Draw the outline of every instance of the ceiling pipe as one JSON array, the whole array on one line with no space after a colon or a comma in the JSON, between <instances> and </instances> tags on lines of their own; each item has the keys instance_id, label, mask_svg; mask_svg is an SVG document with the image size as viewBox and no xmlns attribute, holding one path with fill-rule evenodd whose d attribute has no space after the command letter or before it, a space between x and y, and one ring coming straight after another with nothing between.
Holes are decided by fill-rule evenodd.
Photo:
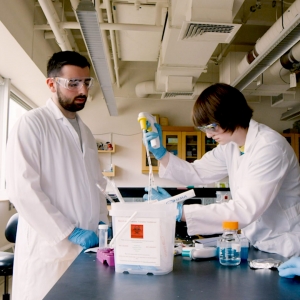
<instances>
[{"instance_id":1,"label":"ceiling pipe","mask_svg":"<svg viewBox=\"0 0 300 300\"><path fill-rule=\"evenodd\" d=\"M120 87L119 76L119 69L117 53L116 46L115 35L113 30L109 30L111 40L113 59L114 63L114 67L116 79L116 83L118 88ZM112 13L111 9L110 2L109 0L104 0L104 3L106 8L108 19L108 23L113 23L112 17Z\"/></svg>"},{"instance_id":2,"label":"ceiling pipe","mask_svg":"<svg viewBox=\"0 0 300 300\"><path fill-rule=\"evenodd\" d=\"M62 51L71 50L72 50L72 47L69 40L68 40L66 32L60 28L59 24L61 24L54 6L52 2L47 0L38 0L39 3L52 30L55 36L55 38L58 44Z\"/></svg>"},{"instance_id":3,"label":"ceiling pipe","mask_svg":"<svg viewBox=\"0 0 300 300\"><path fill-rule=\"evenodd\" d=\"M298 16L300 12L300 0L296 0L291 6L275 23L256 43L254 47L243 59L238 66L238 70L241 75L248 66L252 64L257 58L265 52L273 41L277 39L278 35L290 26Z\"/></svg>"},{"instance_id":4,"label":"ceiling pipe","mask_svg":"<svg viewBox=\"0 0 300 300\"><path fill-rule=\"evenodd\" d=\"M300 0L296 0L265 34L263 37L258 40L253 50L246 55L239 64L237 68L239 76L230 84L240 90L242 90L248 86L251 82L268 69L285 53L290 49L299 41L300 27Z\"/></svg>"},{"instance_id":5,"label":"ceiling pipe","mask_svg":"<svg viewBox=\"0 0 300 300\"><path fill-rule=\"evenodd\" d=\"M163 26L150 25L138 24L113 23L103 23L103 17L101 17L102 21L100 19L100 21L99 25L101 30L106 30L127 31L141 31L156 32L160 32L163 30ZM80 29L80 24L77 22L60 22L59 26L63 29ZM51 30L51 26L47 24L43 24L39 25L34 25L34 30ZM94 6L98 12L97 7L98 5ZM99 10L99 12L99 17L101 14ZM99 0L96 1L99 2Z\"/></svg>"},{"instance_id":6,"label":"ceiling pipe","mask_svg":"<svg viewBox=\"0 0 300 300\"><path fill-rule=\"evenodd\" d=\"M146 81L144 82L138 83L135 88L135 90L137 97L141 98L145 98L150 94L160 94L163 92L161 91L157 91L155 87L155 82L153 81Z\"/></svg>"}]
</instances>

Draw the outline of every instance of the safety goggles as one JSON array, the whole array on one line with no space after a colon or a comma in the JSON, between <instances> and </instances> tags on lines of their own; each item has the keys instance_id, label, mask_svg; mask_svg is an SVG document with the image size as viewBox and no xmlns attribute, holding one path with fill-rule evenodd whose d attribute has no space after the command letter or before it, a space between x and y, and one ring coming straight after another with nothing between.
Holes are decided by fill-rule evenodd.
<instances>
[{"instance_id":1,"label":"safety goggles","mask_svg":"<svg viewBox=\"0 0 300 300\"><path fill-rule=\"evenodd\" d=\"M215 123L213 123L208 125L203 126L195 127L199 130L203 131L205 133L211 133L216 131L216 127L219 125Z\"/></svg>"},{"instance_id":2,"label":"safety goggles","mask_svg":"<svg viewBox=\"0 0 300 300\"><path fill-rule=\"evenodd\" d=\"M53 79L60 85L65 88L72 91L79 90L83 87L84 84L87 89L90 89L93 84L94 79L92 77L74 78L70 79L59 77L54 77Z\"/></svg>"}]
</instances>

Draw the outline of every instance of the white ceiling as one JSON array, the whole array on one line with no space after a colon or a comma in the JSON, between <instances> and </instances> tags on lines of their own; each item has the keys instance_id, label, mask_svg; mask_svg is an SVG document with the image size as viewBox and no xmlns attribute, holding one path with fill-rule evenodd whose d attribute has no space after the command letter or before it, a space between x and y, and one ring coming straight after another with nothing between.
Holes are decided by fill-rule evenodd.
<instances>
[{"instance_id":1,"label":"white ceiling","mask_svg":"<svg viewBox=\"0 0 300 300\"><path fill-rule=\"evenodd\" d=\"M135 90L140 83L153 82L153 86L145 93L145 97L150 97L160 98L164 92L188 92L190 88L194 98L196 94L196 86L201 93L200 83L210 84L219 81L230 74L228 80L233 80L236 75L236 67L247 52L252 51L256 43L295 1L215 0L157 0L123 1L95 0L95 6L100 24L103 38L106 40L108 48L107 58L109 62L114 93L114 97L138 97ZM39 31L49 45L49 49L58 48L55 44L55 31L50 21L47 17L46 6L50 11L54 8L57 13L54 18L57 26L63 37L67 39L73 50L78 51L88 56L88 52L74 11L72 7L76 8L79 0L38 0L37 2L27 0L22 3L22 7L28 6L27 12L34 6L33 18L35 26L33 30ZM12 59L1 60L0 67L2 77L14 78L13 85L20 88L29 98L36 99L39 94L45 94L47 87L40 81L45 79L45 71L33 63L32 58L26 55L0 22L0 33L10 46L0 48L0 57L7 57L11 54ZM200 41L181 40L182 24L194 20L195 22L238 25L237 32L228 38L226 43L215 35L211 35L211 40L204 34L205 39ZM21 65L18 60L29 61L25 69L19 70L17 78L9 72ZM27 78L26 73L29 68L31 72L31 78L36 78L34 91L31 84L26 84ZM246 92L246 96L255 101L255 97L259 97L259 93ZM289 83L283 82L283 89L279 89L278 93L289 91ZM6 49L14 49L14 53L5 53ZM109 23L117 25L109 28ZM3 70L8 70L4 75ZM269 94L265 91L264 96ZM183 96L182 101L186 101Z\"/></svg>"}]
</instances>

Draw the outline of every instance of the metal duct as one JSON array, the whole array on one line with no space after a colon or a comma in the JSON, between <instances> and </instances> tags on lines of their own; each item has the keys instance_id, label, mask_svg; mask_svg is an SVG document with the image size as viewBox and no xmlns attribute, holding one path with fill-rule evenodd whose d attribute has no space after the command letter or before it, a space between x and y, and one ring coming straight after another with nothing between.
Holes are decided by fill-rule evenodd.
<instances>
[{"instance_id":1,"label":"metal duct","mask_svg":"<svg viewBox=\"0 0 300 300\"><path fill-rule=\"evenodd\" d=\"M238 66L239 76L230 84L241 90L242 90L246 87L256 78L267 69L286 52L290 49L299 41L300 31L300 0L296 0L290 8L276 22L256 44L255 48L250 55L248 53ZM282 27L282 21L284 25L284 30Z\"/></svg>"},{"instance_id":2,"label":"metal duct","mask_svg":"<svg viewBox=\"0 0 300 300\"><path fill-rule=\"evenodd\" d=\"M197 83L195 84L193 89L189 92L179 92L181 91L168 93L168 92L157 91L155 87L156 86L154 81L146 81L140 83L136 85L135 89L136 95L140 98L146 98L148 95L153 94L162 94L161 99L181 99L179 100L186 99L194 99L201 94L202 91L212 84L213 83Z\"/></svg>"},{"instance_id":3,"label":"metal duct","mask_svg":"<svg viewBox=\"0 0 300 300\"><path fill-rule=\"evenodd\" d=\"M88 0L81 0L76 10L76 14L81 27L82 34L87 48L98 80L101 87L104 98L107 105L108 110L111 116L117 116L118 114L116 103L114 96L110 75L108 67L107 60L105 53L101 32L99 26L99 22L96 11L92 2Z\"/></svg>"},{"instance_id":4,"label":"metal duct","mask_svg":"<svg viewBox=\"0 0 300 300\"><path fill-rule=\"evenodd\" d=\"M299 105L295 107L282 114L281 118L279 119L282 121L294 120L295 119L300 118L300 105Z\"/></svg>"}]
</instances>

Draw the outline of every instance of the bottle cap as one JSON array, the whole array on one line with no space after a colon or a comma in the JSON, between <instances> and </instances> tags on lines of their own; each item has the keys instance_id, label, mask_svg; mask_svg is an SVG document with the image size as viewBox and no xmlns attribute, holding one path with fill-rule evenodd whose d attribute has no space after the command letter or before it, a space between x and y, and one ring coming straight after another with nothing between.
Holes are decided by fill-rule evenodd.
<instances>
[{"instance_id":1,"label":"bottle cap","mask_svg":"<svg viewBox=\"0 0 300 300\"><path fill-rule=\"evenodd\" d=\"M98 224L98 229L108 229L108 225L106 224L100 224L99 226Z\"/></svg>"},{"instance_id":2,"label":"bottle cap","mask_svg":"<svg viewBox=\"0 0 300 300\"><path fill-rule=\"evenodd\" d=\"M238 230L238 222L236 221L223 221L223 229Z\"/></svg>"}]
</instances>

